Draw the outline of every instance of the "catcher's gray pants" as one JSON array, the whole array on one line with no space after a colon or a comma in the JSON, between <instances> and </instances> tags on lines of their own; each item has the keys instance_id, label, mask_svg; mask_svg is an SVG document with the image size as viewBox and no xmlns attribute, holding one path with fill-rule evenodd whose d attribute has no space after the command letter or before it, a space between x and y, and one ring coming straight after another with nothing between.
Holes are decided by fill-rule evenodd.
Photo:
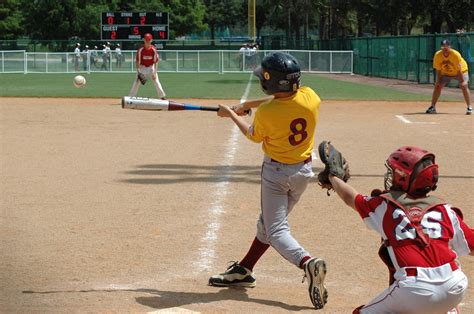
<instances>
[{"instance_id":1,"label":"catcher's gray pants","mask_svg":"<svg viewBox=\"0 0 474 314\"><path fill-rule=\"evenodd\" d=\"M310 255L291 235L288 220L288 216L296 203L297 203L313 175L311 162L292 164L285 164L274 161L269 157L265 155L262 167L261 180L261 213L257 225L257 238L261 243L269 244L281 255L290 262L298 267L303 257Z\"/></svg>"},{"instance_id":2,"label":"catcher's gray pants","mask_svg":"<svg viewBox=\"0 0 474 314\"><path fill-rule=\"evenodd\" d=\"M152 74L154 70L155 65L147 67L142 65L140 65L139 72L145 75L146 78L152 82L157 92L158 96L158 98L162 98L166 96L158 77L158 72L154 81L152 78ZM135 97L141 84L141 82L136 78L133 84L128 96L131 97Z\"/></svg>"}]
</instances>

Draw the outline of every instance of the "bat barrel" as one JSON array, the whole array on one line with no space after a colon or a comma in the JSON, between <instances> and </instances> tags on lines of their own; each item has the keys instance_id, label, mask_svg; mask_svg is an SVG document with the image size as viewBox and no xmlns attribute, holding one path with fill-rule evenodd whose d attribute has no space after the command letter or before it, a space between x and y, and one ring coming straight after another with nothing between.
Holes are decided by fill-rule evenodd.
<instances>
[{"instance_id":1,"label":"bat barrel","mask_svg":"<svg viewBox=\"0 0 474 314\"><path fill-rule=\"evenodd\" d=\"M169 100L154 99L138 97L134 97L124 96L122 99L122 108L128 109L149 110L161 111L162 110L169 110Z\"/></svg>"}]
</instances>

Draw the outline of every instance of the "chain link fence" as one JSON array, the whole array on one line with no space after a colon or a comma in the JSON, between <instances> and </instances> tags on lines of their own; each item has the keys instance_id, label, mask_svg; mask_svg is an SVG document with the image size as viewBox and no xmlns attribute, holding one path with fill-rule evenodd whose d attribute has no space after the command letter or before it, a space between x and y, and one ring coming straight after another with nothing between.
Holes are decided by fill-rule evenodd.
<instances>
[{"instance_id":1,"label":"chain link fence","mask_svg":"<svg viewBox=\"0 0 474 314\"><path fill-rule=\"evenodd\" d=\"M36 52L14 51L0 51L2 67L2 73L56 73L95 72L135 72L136 51L125 50L118 53L112 51L108 53L97 50L90 50L86 52L75 53L71 52ZM263 58L269 51L253 51L241 52L233 50L161 50L160 53L159 72L250 72L258 66ZM316 73L352 73L353 67L353 51L317 51L283 50L298 58L302 71Z\"/></svg>"}]
</instances>

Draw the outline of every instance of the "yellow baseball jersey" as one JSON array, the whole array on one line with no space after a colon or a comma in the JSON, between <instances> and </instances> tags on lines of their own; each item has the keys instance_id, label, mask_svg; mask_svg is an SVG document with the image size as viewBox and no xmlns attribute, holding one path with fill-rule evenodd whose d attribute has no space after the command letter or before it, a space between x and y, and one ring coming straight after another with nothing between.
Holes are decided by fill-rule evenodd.
<instances>
[{"instance_id":1,"label":"yellow baseball jersey","mask_svg":"<svg viewBox=\"0 0 474 314\"><path fill-rule=\"evenodd\" d=\"M273 159L279 162L289 164L293 164L301 162L310 157L314 146L314 135L317 122L320 103L320 98L310 87L301 87L291 97L273 99L261 104L255 114L254 120L247 133L247 137L251 140L258 143L262 142L262 148L265 153Z\"/></svg>"},{"instance_id":2,"label":"yellow baseball jersey","mask_svg":"<svg viewBox=\"0 0 474 314\"><path fill-rule=\"evenodd\" d=\"M468 71L468 66L465 60L464 60L459 52L451 48L448 57L444 56L444 55L442 50L437 51L434 56L433 61L433 68L441 72L441 75L448 76L456 76L459 69L459 64L461 67L461 72L465 72Z\"/></svg>"}]
</instances>

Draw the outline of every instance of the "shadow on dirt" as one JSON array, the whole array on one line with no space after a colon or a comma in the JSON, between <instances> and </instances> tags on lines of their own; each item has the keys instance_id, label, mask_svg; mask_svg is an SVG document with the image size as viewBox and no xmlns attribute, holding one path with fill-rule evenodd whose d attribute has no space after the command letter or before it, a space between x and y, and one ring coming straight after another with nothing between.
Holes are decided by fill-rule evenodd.
<instances>
[{"instance_id":1,"label":"shadow on dirt","mask_svg":"<svg viewBox=\"0 0 474 314\"><path fill-rule=\"evenodd\" d=\"M261 180L260 178L261 168L257 166L245 166L241 165L231 166L209 166L193 165L171 164L146 164L144 165L138 165L135 169L123 172L128 177L119 181L121 182L134 184L153 185L157 185L174 184L186 182L194 182L215 183L222 182L239 183L260 184ZM383 178L384 174L363 174L351 173L351 178ZM473 176L452 175L444 175L439 178L456 179L470 179L474 178ZM317 174L323 169L319 167L312 167L315 174L313 180L317 181Z\"/></svg>"},{"instance_id":2,"label":"shadow on dirt","mask_svg":"<svg viewBox=\"0 0 474 314\"><path fill-rule=\"evenodd\" d=\"M237 183L240 182L254 184L260 184L261 167L257 166L210 166L192 165L170 164L148 164L146 165L139 165L135 169L124 172L128 178L119 181L122 182L136 184L155 184L159 185L166 184L172 184L186 182L206 182L210 183L225 182ZM318 173L322 168L313 168L313 172Z\"/></svg>"},{"instance_id":3,"label":"shadow on dirt","mask_svg":"<svg viewBox=\"0 0 474 314\"><path fill-rule=\"evenodd\" d=\"M210 292L192 292L166 291L151 289L137 288L139 289L102 289L74 290L40 291L26 290L21 292L25 294L49 294L72 293L81 293L126 292L145 293L153 295L148 297L141 296L135 298L136 302L145 306L156 309L169 309L199 303L210 303L225 300L230 300L246 302L251 302L273 307L277 307L289 311L295 311L310 310L315 308L307 306L300 306L292 305L277 301L254 298L248 296L245 288L219 288L216 293Z\"/></svg>"}]
</instances>

